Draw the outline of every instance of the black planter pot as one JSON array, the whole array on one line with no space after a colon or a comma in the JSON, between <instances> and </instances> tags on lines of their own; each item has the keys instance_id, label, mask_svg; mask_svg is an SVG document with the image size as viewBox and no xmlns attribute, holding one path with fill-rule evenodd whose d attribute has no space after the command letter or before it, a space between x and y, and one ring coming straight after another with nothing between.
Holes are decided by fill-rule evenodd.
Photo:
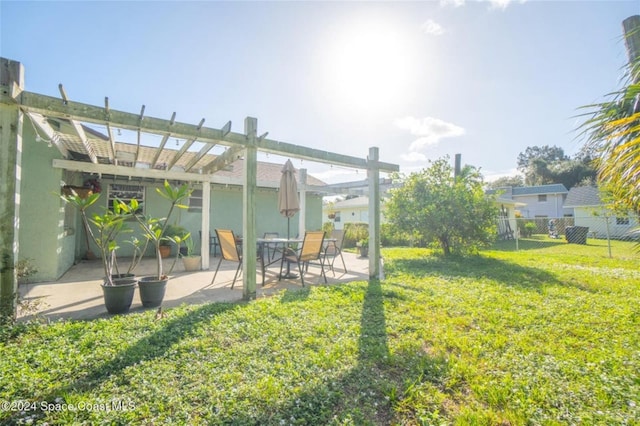
<instances>
[{"instance_id":1,"label":"black planter pot","mask_svg":"<svg viewBox=\"0 0 640 426\"><path fill-rule=\"evenodd\" d=\"M135 276L135 274L131 273L126 273L122 274L112 274L111 276L114 283L114 284L125 283L130 282Z\"/></svg>"},{"instance_id":2,"label":"black planter pot","mask_svg":"<svg viewBox=\"0 0 640 426\"><path fill-rule=\"evenodd\" d=\"M140 297L143 307L159 307L162 303L165 294L168 278L163 280L158 280L154 277L142 277L139 282Z\"/></svg>"},{"instance_id":3,"label":"black planter pot","mask_svg":"<svg viewBox=\"0 0 640 426\"><path fill-rule=\"evenodd\" d=\"M105 307L110 314L116 314L125 313L129 311L135 291L137 280L130 278L126 280L122 278L116 283L118 284L112 286L102 285Z\"/></svg>"}]
</instances>

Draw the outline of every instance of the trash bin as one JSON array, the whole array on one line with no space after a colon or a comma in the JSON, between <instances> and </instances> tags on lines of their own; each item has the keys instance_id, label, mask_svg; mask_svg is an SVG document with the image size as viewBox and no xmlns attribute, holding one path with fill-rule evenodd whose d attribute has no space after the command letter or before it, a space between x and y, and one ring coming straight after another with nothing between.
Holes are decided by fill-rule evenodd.
<instances>
[{"instance_id":1,"label":"trash bin","mask_svg":"<svg viewBox=\"0 0 640 426\"><path fill-rule=\"evenodd\" d=\"M589 229L588 227L574 226L565 228L565 236L568 243L581 244L586 244L587 236Z\"/></svg>"}]
</instances>

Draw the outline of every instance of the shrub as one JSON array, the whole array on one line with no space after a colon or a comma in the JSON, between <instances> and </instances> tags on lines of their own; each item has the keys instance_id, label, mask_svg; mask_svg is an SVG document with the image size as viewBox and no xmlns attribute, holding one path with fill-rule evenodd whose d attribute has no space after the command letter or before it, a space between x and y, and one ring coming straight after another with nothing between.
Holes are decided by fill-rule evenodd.
<instances>
[{"instance_id":1,"label":"shrub","mask_svg":"<svg viewBox=\"0 0 640 426\"><path fill-rule=\"evenodd\" d=\"M368 224L359 222L354 222L352 223L345 223L344 226L345 236L344 240L343 247L350 248L355 247L357 242L366 238L368 238L369 234L368 229Z\"/></svg>"}]
</instances>

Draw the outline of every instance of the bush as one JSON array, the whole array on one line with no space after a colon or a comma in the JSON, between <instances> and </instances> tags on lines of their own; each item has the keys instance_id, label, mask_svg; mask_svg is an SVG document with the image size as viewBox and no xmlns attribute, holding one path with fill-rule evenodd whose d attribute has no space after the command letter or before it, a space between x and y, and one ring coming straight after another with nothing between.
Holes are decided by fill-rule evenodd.
<instances>
[{"instance_id":1,"label":"bush","mask_svg":"<svg viewBox=\"0 0 640 426\"><path fill-rule=\"evenodd\" d=\"M344 240L343 247L350 248L356 247L356 243L361 240L368 238L369 234L368 229L368 224L364 223L356 222L351 223L345 223L344 226L345 236Z\"/></svg>"},{"instance_id":2,"label":"bush","mask_svg":"<svg viewBox=\"0 0 640 426\"><path fill-rule=\"evenodd\" d=\"M325 238L329 238L331 234L331 232L333 232L335 228L334 223L329 221L330 222L327 222L323 223L322 230L324 231L325 237Z\"/></svg>"},{"instance_id":3,"label":"bush","mask_svg":"<svg viewBox=\"0 0 640 426\"><path fill-rule=\"evenodd\" d=\"M387 223L381 225L381 245L385 247L390 247L411 246L412 239L410 235L399 230L391 224Z\"/></svg>"}]
</instances>

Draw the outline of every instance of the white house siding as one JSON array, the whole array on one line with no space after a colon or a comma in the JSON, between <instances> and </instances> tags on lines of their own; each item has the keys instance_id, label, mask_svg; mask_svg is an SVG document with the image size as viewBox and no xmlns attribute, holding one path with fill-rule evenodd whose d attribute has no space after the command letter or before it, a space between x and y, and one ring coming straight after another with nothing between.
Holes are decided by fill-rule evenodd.
<instances>
[{"instance_id":1,"label":"white house siding","mask_svg":"<svg viewBox=\"0 0 640 426\"><path fill-rule=\"evenodd\" d=\"M564 213L563 208L565 194L547 194L547 202L542 202L538 201L538 194L532 195L513 196L513 200L527 205L518 209L524 218L547 217L553 218L563 217Z\"/></svg>"},{"instance_id":2,"label":"white house siding","mask_svg":"<svg viewBox=\"0 0 640 426\"><path fill-rule=\"evenodd\" d=\"M622 217L628 217L630 223L626 224L617 224L616 216L609 210L604 208L588 207L575 207L575 225L589 227L589 236L593 238L599 238L606 239L607 235L613 239L623 239L627 237L631 231L638 228L639 224L637 216L619 216Z\"/></svg>"}]
</instances>

